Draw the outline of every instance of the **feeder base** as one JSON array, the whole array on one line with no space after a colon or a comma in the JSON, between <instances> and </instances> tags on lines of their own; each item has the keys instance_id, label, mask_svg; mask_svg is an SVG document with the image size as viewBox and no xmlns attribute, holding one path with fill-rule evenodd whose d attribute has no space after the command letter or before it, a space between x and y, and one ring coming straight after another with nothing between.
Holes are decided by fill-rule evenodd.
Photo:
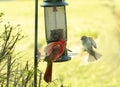
<instances>
[{"instance_id":1,"label":"feeder base","mask_svg":"<svg viewBox=\"0 0 120 87\"><path fill-rule=\"evenodd\" d=\"M54 62L63 62L71 60L71 57L66 55L64 56L63 56Z\"/></svg>"}]
</instances>

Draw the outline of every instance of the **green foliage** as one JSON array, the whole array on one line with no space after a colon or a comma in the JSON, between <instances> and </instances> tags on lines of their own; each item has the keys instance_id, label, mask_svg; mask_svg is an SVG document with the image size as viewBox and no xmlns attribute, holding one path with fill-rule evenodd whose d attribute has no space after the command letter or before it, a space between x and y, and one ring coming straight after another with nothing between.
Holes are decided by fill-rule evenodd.
<instances>
[{"instance_id":1,"label":"green foliage","mask_svg":"<svg viewBox=\"0 0 120 87\"><path fill-rule=\"evenodd\" d=\"M4 14L5 13L0 13L0 17L2 17Z\"/></svg>"},{"instance_id":2,"label":"green foliage","mask_svg":"<svg viewBox=\"0 0 120 87\"><path fill-rule=\"evenodd\" d=\"M0 35L0 39L2 43L0 43L1 50L0 51L0 63L3 59L7 59L5 58L8 54L9 55L13 54L16 43L22 39L24 37L22 36L21 36L20 32L21 34L21 30L19 28L20 25L18 25L14 27L9 24L11 23L8 23L4 25L4 29L5 29L3 33ZM18 32L14 34L13 31L16 29L18 29Z\"/></svg>"},{"instance_id":3,"label":"green foliage","mask_svg":"<svg viewBox=\"0 0 120 87\"><path fill-rule=\"evenodd\" d=\"M25 66L23 67L22 68L21 63L18 63L18 61L22 56L18 55L21 53L14 54L16 53L14 52L16 47L16 44L25 36L21 35L21 31L20 26L21 25L13 26L8 22L8 23L4 25L4 31L0 36L0 50L1 48L0 53L0 86L3 87L10 87L8 86L16 87L20 86L21 87L33 86L33 76L34 70L28 63L28 61L27 61ZM39 72L37 73L40 73L40 69Z\"/></svg>"},{"instance_id":4,"label":"green foliage","mask_svg":"<svg viewBox=\"0 0 120 87\"><path fill-rule=\"evenodd\" d=\"M4 16L4 13L0 13L0 24L2 21L2 16Z\"/></svg>"}]
</instances>

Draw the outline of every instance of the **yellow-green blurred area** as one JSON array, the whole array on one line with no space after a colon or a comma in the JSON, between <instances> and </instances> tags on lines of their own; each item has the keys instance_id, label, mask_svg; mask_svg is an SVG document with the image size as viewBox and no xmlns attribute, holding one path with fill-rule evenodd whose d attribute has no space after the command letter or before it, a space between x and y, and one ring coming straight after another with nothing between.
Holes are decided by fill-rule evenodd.
<instances>
[{"instance_id":1,"label":"yellow-green blurred area","mask_svg":"<svg viewBox=\"0 0 120 87\"><path fill-rule=\"evenodd\" d=\"M120 12L120 1L118 0L113 0L113 2L109 0L68 0L66 1L70 4L66 6L67 14L67 23L68 33L67 48L71 50L72 50L71 56L72 58L70 61L62 63L54 63L53 72L53 80L56 80L56 84L52 83L51 82L50 87L60 87L61 82L66 87L115 87L119 87L120 85L120 28L119 23L120 25L120 19L118 19L117 15L113 14L113 10L110 6L115 5L115 9ZM22 64L28 60L29 60L29 63L33 64L34 56L34 26L35 26L34 22L35 18L34 15L35 7L34 9L35 0L10 0L4 1L6 0L0 0L0 12L2 12L6 15L2 17L4 21L1 25L3 25L9 21L12 25L14 25L21 24L22 34L26 37L18 43L16 48L16 52L22 51L24 55L20 62ZM83 50L81 44L80 37L83 35L90 36L94 38L97 44L97 51L102 54L102 58L97 62L88 64L84 61L84 56L87 54L83 52ZM42 0L39 0L39 15L38 21L39 21L38 39L38 43L39 49L42 55L42 60L44 53L44 49L46 45L44 23L44 14L43 7L40 7ZM44 73L46 67L46 63L44 62L40 62L38 68ZM43 87L45 87L46 84L43 79L42 82ZM4 30L0 27L0 31Z\"/></svg>"}]
</instances>

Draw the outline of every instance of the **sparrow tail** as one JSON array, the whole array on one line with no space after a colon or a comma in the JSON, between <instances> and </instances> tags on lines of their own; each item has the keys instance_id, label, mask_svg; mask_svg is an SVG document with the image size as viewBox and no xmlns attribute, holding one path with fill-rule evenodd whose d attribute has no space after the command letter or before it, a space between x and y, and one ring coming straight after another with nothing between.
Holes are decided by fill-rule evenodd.
<instances>
[{"instance_id":1,"label":"sparrow tail","mask_svg":"<svg viewBox=\"0 0 120 87\"><path fill-rule=\"evenodd\" d=\"M89 54L88 62L89 61L90 62L95 61L99 59L101 58L99 57L103 56L101 54L94 51L91 53L93 54Z\"/></svg>"}]
</instances>

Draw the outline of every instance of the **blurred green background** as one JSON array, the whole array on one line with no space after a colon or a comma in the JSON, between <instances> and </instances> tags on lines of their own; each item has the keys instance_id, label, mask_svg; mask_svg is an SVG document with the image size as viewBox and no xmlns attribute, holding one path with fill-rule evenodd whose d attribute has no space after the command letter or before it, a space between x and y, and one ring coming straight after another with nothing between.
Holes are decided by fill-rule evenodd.
<instances>
[{"instance_id":1,"label":"blurred green background","mask_svg":"<svg viewBox=\"0 0 120 87\"><path fill-rule=\"evenodd\" d=\"M53 83L50 84L50 87L60 87L60 85L58 85L62 83L67 87L67 86L72 87L119 87L120 85L120 25L120 20L118 16L112 13L114 9L111 8L111 6L115 5L115 11L119 11L120 14L120 1L118 0L65 0L70 4L66 7L67 9L67 17L68 35L67 48L73 51L72 56L72 60L67 62L61 63L55 63L53 69L53 80L56 80L56 85ZM16 52L22 51L24 55L20 62L24 64L28 59L32 66L33 63L34 57L34 7L35 1L33 0L0 0L0 12L2 12L6 15L3 18L4 22L1 24L5 25L4 24L9 21L9 22L14 25L21 24L22 34L26 36L25 37L17 46L16 48ZM90 36L94 38L99 48L96 50L102 54L102 59L95 63L93 63L88 64L84 61L84 57L87 55L83 51L81 44L80 38L83 34L84 35ZM42 55L41 58L43 58L44 53L44 49L46 45L44 25L44 13L43 9L40 5L42 2L42 0L39 0L39 22L38 40L39 49ZM39 65L39 69L44 73L46 67L46 63L44 62L40 62ZM43 84L41 85L46 85L46 83L42 80ZM0 32L2 32L2 28L0 28ZM55 79L59 79L58 81Z\"/></svg>"}]
</instances>

